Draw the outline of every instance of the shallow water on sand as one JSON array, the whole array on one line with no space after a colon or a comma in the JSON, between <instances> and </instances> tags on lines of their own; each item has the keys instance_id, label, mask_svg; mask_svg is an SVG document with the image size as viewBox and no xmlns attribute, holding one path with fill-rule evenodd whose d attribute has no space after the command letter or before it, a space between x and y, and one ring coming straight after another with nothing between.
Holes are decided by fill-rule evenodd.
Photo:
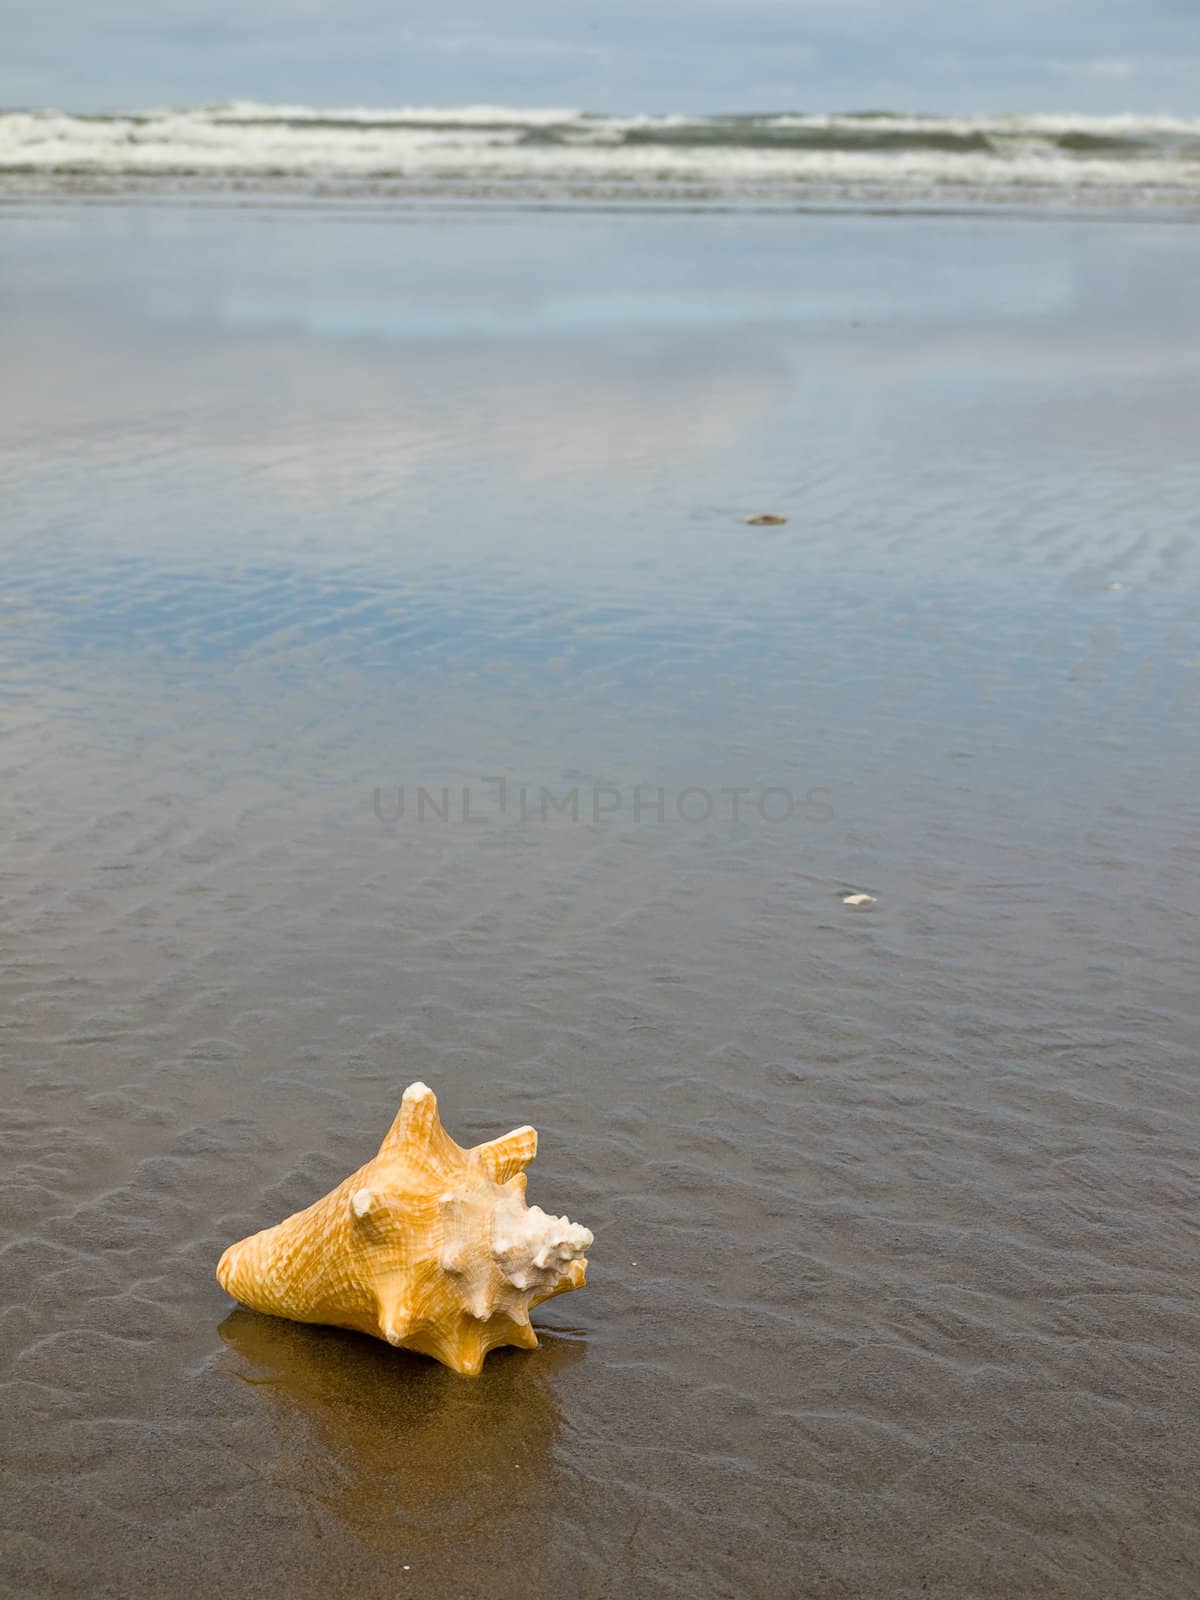
<instances>
[{"instance_id":1,"label":"shallow water on sand","mask_svg":"<svg viewBox=\"0 0 1200 1600\"><path fill-rule=\"evenodd\" d=\"M1191 331L1200 233L1181 226L914 219L527 216L19 205L0 217L0 502L3 506L3 1088L3 1593L21 1596L727 1596L1180 1597L1200 1584L1197 1073L1200 360ZM223 1245L311 1200L372 1153L408 1081L430 1082L460 1143L532 1120L542 1136L530 1197L595 1229L589 1287L543 1308L541 1350L493 1354L476 1383L367 1340L236 1311L211 1276Z\"/></svg>"}]
</instances>

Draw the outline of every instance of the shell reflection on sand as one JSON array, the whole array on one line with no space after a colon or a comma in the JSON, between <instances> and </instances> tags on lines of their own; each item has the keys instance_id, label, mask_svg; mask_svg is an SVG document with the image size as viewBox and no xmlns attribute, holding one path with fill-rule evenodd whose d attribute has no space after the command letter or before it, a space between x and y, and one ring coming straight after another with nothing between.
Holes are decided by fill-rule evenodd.
<instances>
[{"instance_id":1,"label":"shell reflection on sand","mask_svg":"<svg viewBox=\"0 0 1200 1600\"><path fill-rule=\"evenodd\" d=\"M514 1353L496 1352L488 1363L486 1383L464 1384L438 1365L405 1357L364 1336L286 1322L237 1309L219 1325L225 1350L219 1367L248 1386L247 1403L269 1416L281 1491L314 1500L350 1532L380 1551L400 1553L437 1532L453 1531L456 1538L494 1537L509 1519L524 1517L540 1492L561 1419L555 1393L558 1376L585 1356L585 1345L565 1334L544 1334L537 1372Z\"/></svg>"}]
</instances>

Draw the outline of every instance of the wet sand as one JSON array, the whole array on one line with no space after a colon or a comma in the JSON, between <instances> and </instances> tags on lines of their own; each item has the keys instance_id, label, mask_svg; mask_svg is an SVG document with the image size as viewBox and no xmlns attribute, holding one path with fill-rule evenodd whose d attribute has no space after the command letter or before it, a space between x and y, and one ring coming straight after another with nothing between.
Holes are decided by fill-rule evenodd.
<instances>
[{"instance_id":1,"label":"wet sand","mask_svg":"<svg viewBox=\"0 0 1200 1600\"><path fill-rule=\"evenodd\" d=\"M1200 356L1191 337L1200 232L1182 225L1001 219L444 214L256 206L8 205L0 215L0 524L3 540L3 1080L0 1592L22 1597L707 1595L1179 1600L1200 1586L1197 1071ZM495 1353L476 1382L364 1339L237 1311L212 1278L224 1245L310 1201L371 1153L412 1079L429 1081L461 1143L531 1120L542 1134L529 1197L595 1230L589 1287L543 1308L540 1351Z\"/></svg>"}]
</instances>

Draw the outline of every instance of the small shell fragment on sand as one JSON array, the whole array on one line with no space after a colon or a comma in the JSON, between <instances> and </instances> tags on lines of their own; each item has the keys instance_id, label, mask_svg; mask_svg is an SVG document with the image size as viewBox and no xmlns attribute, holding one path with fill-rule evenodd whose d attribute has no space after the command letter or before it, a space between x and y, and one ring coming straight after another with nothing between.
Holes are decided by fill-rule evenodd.
<instances>
[{"instance_id":1,"label":"small shell fragment on sand","mask_svg":"<svg viewBox=\"0 0 1200 1600\"><path fill-rule=\"evenodd\" d=\"M754 526L777 526L786 524L788 519L783 515L768 513L748 515L744 520L747 525Z\"/></svg>"},{"instance_id":2,"label":"small shell fragment on sand","mask_svg":"<svg viewBox=\"0 0 1200 1600\"><path fill-rule=\"evenodd\" d=\"M877 903L877 897L866 892L854 892L841 895L841 900L843 905L851 907L865 907Z\"/></svg>"}]
</instances>

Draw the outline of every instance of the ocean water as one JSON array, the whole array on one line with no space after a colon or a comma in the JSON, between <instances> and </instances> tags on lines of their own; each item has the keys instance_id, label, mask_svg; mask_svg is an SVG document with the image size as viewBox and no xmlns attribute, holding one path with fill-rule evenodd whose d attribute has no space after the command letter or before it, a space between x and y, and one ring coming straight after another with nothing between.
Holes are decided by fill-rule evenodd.
<instances>
[{"instance_id":1,"label":"ocean water","mask_svg":"<svg viewBox=\"0 0 1200 1600\"><path fill-rule=\"evenodd\" d=\"M0 111L0 193L251 190L319 194L531 204L775 208L801 205L1004 206L1170 207L1194 215L1200 196L1200 117L1048 114L955 117L886 112L702 116L607 116L566 109L522 110L504 107L339 109L232 103L212 106L81 115L50 110Z\"/></svg>"},{"instance_id":2,"label":"ocean water","mask_svg":"<svg viewBox=\"0 0 1200 1600\"><path fill-rule=\"evenodd\" d=\"M0 1167L0 1592L30 1600L244 1596L807 1596L1181 1600L1200 1586L1198 1226L1200 355L1192 338L1200 233L1179 221L583 212L169 203L10 199L0 212L0 705L4 1160ZM224 1245L314 1199L370 1155L413 1079L430 1082L460 1143L531 1121L542 1135L529 1198L595 1230L588 1287L542 1308L540 1350L494 1353L474 1383L380 1343L239 1311L212 1277Z\"/></svg>"}]
</instances>

